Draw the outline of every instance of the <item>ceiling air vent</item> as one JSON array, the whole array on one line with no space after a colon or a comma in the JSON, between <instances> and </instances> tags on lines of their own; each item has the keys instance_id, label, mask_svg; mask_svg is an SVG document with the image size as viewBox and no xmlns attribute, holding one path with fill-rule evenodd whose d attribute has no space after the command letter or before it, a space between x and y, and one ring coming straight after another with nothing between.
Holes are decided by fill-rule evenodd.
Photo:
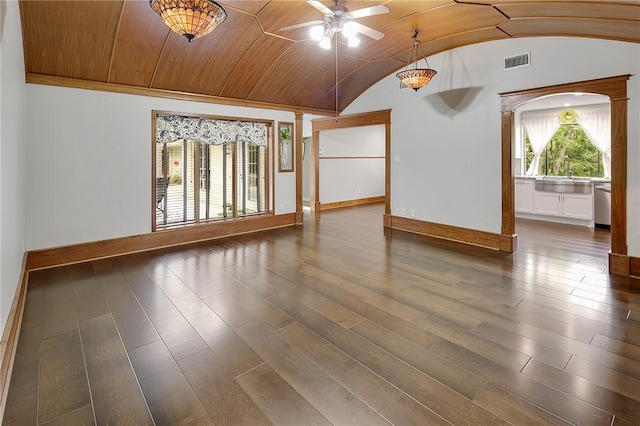
<instances>
[{"instance_id":1,"label":"ceiling air vent","mask_svg":"<svg viewBox=\"0 0 640 426\"><path fill-rule=\"evenodd\" d=\"M506 58L504 60L504 70L508 70L518 68L525 67L530 65L530 52Z\"/></svg>"}]
</instances>

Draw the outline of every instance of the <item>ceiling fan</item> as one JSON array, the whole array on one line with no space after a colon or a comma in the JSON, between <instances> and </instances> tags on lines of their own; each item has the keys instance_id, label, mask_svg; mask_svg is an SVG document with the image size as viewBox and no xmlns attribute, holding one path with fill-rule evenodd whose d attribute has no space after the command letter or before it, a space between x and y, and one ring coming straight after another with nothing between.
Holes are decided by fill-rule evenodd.
<instances>
[{"instance_id":1,"label":"ceiling fan","mask_svg":"<svg viewBox=\"0 0 640 426\"><path fill-rule=\"evenodd\" d=\"M317 0L306 0L307 3L320 11L324 14L324 20L316 20L285 27L281 28L280 31L286 31L304 27L311 26L310 31L311 38L319 42L320 46L326 49L331 48L331 39L333 35L341 32L348 40L349 47L355 47L359 44L359 40L356 35L359 33L379 41L384 35L383 33L354 21L356 19L381 14L388 13L389 9L383 5L379 5L355 10L351 12L345 7L338 4L338 0L334 0L334 5L328 7Z\"/></svg>"}]
</instances>

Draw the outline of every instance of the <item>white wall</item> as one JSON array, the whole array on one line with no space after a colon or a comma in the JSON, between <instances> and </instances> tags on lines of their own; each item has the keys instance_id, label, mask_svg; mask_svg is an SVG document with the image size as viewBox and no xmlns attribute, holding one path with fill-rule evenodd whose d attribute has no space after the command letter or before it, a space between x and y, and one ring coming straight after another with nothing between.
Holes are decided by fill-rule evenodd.
<instances>
[{"instance_id":1,"label":"white wall","mask_svg":"<svg viewBox=\"0 0 640 426\"><path fill-rule=\"evenodd\" d=\"M24 135L26 114L25 93L26 87L19 13L17 1L2 1L0 3L0 280L0 328L4 329L18 283L24 251L25 227L24 215L25 209L24 151L25 139Z\"/></svg>"},{"instance_id":2,"label":"white wall","mask_svg":"<svg viewBox=\"0 0 640 426\"><path fill-rule=\"evenodd\" d=\"M29 125L27 129L27 149L28 167L27 186L30 190L27 199L27 228L26 249L31 250L147 233L151 232L151 124L152 110L156 110L275 120L275 129L279 121L294 122L294 113L288 112L219 105L31 84L27 86L27 103L29 110ZM295 173L276 173L275 182L275 204L276 214L295 212Z\"/></svg>"},{"instance_id":3,"label":"white wall","mask_svg":"<svg viewBox=\"0 0 640 426\"><path fill-rule=\"evenodd\" d=\"M501 232L501 158L500 93L538 87L627 74L633 75L628 82L628 235L629 255L640 256L640 171L637 166L640 153L640 44L591 39L547 37L501 40L463 47L429 57L429 64L439 72L430 84L417 92L408 89L400 90L395 73L379 82L353 102L342 114L351 114L392 108L391 151L393 158L391 174L391 214L400 215L401 208L416 209L416 219L497 233ZM531 51L531 66L507 71L502 70L503 58Z\"/></svg>"},{"instance_id":4,"label":"white wall","mask_svg":"<svg viewBox=\"0 0 640 426\"><path fill-rule=\"evenodd\" d=\"M430 58L430 64L440 72L431 84L418 92L398 89L397 79L392 75L375 85L352 104L344 113L348 114L391 108L392 112L392 156L399 161L392 163L392 214L399 214L401 208L415 209L417 219L500 233L500 92L623 74L637 74L640 70L640 47L636 44L577 38L532 38L490 42L456 49ZM26 133L28 166L26 185L29 190L26 202L27 219L26 246L27 250L147 233L151 230L150 187L151 109L268 119L294 122L293 113L35 85L26 88L29 123ZM629 237L630 254L640 255L640 171L631 163L640 157L640 121L632 119L639 116L639 79L635 75L629 82ZM276 173L275 205L277 214L295 211L295 173ZM532 51L532 66L506 72L501 69L504 56ZM307 135L309 117L305 116L303 134Z\"/></svg>"},{"instance_id":5,"label":"white wall","mask_svg":"<svg viewBox=\"0 0 640 426\"><path fill-rule=\"evenodd\" d=\"M385 192L384 172L385 168L385 129L383 125L376 125L344 129L329 130L320 132L320 148L319 171L320 203L327 203L383 196Z\"/></svg>"}]
</instances>

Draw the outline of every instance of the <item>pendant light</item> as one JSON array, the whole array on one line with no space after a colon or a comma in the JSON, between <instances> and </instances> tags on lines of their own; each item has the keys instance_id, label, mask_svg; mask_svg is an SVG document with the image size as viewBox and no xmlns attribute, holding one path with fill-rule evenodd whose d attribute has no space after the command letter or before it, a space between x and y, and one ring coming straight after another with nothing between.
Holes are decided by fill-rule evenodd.
<instances>
[{"instance_id":1,"label":"pendant light","mask_svg":"<svg viewBox=\"0 0 640 426\"><path fill-rule=\"evenodd\" d=\"M196 38L206 35L213 31L218 25L226 20L227 15L225 9L213 0L150 0L149 3L152 9L159 14L167 26L175 32L187 38L189 42Z\"/></svg>"},{"instance_id":2,"label":"pendant light","mask_svg":"<svg viewBox=\"0 0 640 426\"><path fill-rule=\"evenodd\" d=\"M397 73L396 75L404 85L417 91L428 84L433 77L438 72L430 68L417 36L420 31L419 29L414 29L412 39L413 39L412 54L411 58L408 61L405 70ZM419 48L425 61L427 68L417 68L418 54L418 48ZM408 68L412 62L414 68Z\"/></svg>"}]
</instances>

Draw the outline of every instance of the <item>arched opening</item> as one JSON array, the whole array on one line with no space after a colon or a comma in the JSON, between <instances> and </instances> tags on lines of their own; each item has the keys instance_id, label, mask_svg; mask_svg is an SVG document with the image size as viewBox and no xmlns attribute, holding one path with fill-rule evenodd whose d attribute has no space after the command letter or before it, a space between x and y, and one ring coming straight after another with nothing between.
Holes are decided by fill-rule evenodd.
<instances>
[{"instance_id":1,"label":"arched opening","mask_svg":"<svg viewBox=\"0 0 640 426\"><path fill-rule=\"evenodd\" d=\"M514 162L514 118L516 109L524 103L543 96L561 93L591 93L607 96L611 103L611 248L609 258L609 272L624 275L629 275L629 265L627 257L626 199L627 181L627 106L626 83L630 75L524 90L501 94L502 104L502 234L506 237L501 249L512 252L516 250L514 181L515 181Z\"/></svg>"}]
</instances>

